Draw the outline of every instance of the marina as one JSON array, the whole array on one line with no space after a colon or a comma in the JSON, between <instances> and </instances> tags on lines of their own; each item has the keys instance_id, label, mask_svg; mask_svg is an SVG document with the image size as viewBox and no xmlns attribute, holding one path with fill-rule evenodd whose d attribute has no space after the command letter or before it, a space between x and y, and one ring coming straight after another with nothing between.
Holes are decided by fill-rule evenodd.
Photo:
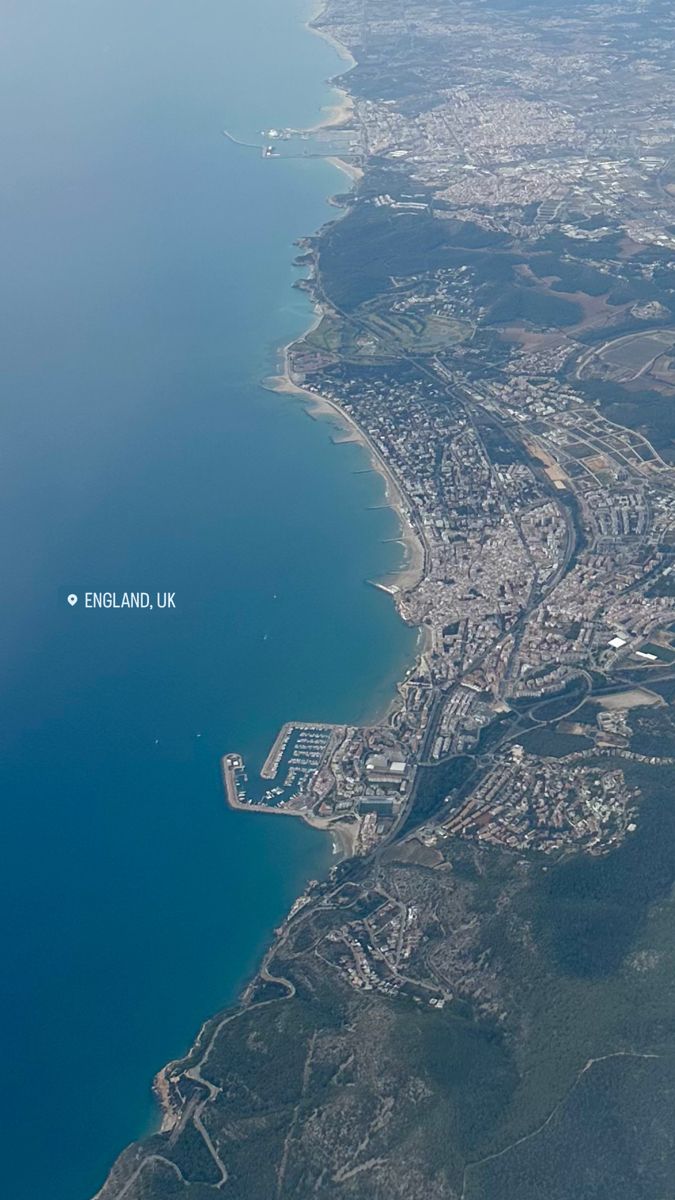
<instances>
[{"instance_id":1,"label":"marina","mask_svg":"<svg viewBox=\"0 0 675 1200\"><path fill-rule=\"evenodd\" d=\"M281 728L263 764L259 781L249 779L241 755L228 753L222 760L228 802L234 807L243 807L266 811L286 811L306 806L311 792L316 800L317 784L322 768L346 730L346 726L323 723L287 722ZM264 789L263 780L275 785Z\"/></svg>"},{"instance_id":2,"label":"marina","mask_svg":"<svg viewBox=\"0 0 675 1200\"><path fill-rule=\"evenodd\" d=\"M343 732L344 727L339 725L319 723L286 722L281 728L260 771L262 779L275 779L289 743L291 743L290 757L294 757L296 749L298 753L294 766L300 765L300 760L307 755L313 761L319 746L323 746L322 759L332 734Z\"/></svg>"}]
</instances>

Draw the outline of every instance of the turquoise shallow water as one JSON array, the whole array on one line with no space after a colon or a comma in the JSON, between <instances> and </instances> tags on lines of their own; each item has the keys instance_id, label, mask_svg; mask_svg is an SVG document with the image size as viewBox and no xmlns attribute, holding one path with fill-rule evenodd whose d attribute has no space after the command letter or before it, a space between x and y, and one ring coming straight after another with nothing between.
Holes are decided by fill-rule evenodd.
<instances>
[{"instance_id":1,"label":"turquoise shallow water","mask_svg":"<svg viewBox=\"0 0 675 1200\"><path fill-rule=\"evenodd\" d=\"M257 381L274 367L274 349L306 326L310 311L293 283L292 241L334 214L325 197L345 184L328 164L266 161L225 143L223 126L245 137L270 124L310 124L331 96L322 81L340 67L332 50L303 29L299 1L138 0L8 0L0 54L0 136L2 140L0 330L3 377L0 508L5 569L0 609L2 862L4 1089L11 1102L1 1124L4 1193L16 1200L86 1200L99 1185L115 1154L153 1120L149 1082L158 1066L187 1047L202 1019L232 999L304 880L329 866L328 842L301 825L232 814L224 808L218 772L219 754L235 748L259 763L279 723L288 718L359 719L381 707L413 651L414 635L400 624L387 598L363 582L398 562L393 514L369 509L383 494L359 447L332 445L329 425L308 419L300 403L262 391ZM88 612L65 605L68 591L175 590L177 612Z\"/></svg>"}]
</instances>

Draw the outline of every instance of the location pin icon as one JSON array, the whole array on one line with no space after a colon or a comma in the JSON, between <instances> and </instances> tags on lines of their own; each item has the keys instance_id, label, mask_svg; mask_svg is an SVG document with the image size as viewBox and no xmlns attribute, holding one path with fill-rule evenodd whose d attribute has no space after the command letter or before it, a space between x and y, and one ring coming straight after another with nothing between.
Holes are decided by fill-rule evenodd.
<instances>
[{"instance_id":1,"label":"location pin icon","mask_svg":"<svg viewBox=\"0 0 675 1200\"><path fill-rule=\"evenodd\" d=\"M72 606L76 605L78 601L78 596L75 594L71 594L67 596L68 605Z\"/></svg>"}]
</instances>

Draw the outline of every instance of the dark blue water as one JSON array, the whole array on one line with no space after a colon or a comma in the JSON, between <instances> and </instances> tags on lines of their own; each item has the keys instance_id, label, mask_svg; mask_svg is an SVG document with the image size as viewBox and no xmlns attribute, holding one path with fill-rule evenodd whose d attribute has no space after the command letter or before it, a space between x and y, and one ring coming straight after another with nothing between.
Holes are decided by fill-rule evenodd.
<instances>
[{"instance_id":1,"label":"dark blue water","mask_svg":"<svg viewBox=\"0 0 675 1200\"><path fill-rule=\"evenodd\" d=\"M0 452L2 723L2 1013L5 1114L1 1123L3 1193L15 1200L87 1200L118 1151L153 1120L149 1083L158 1066L187 1048L202 1019L232 999L303 882L329 865L326 839L296 823L231 814L224 807L218 773L219 755L236 748L257 762L286 718L359 719L380 708L413 650L387 598L363 582L397 562L394 515L366 509L383 495L359 448L332 446L329 426L308 419L300 403L264 392L257 381L274 366L274 348L309 323L307 303L291 289L293 240L333 214L324 199L345 183L326 163L268 162L228 144L219 133L224 125L245 137L270 124L309 124L332 97L321 81L340 67L331 49L303 30L300 0L189 0L5 0L0 55L0 181L2 425ZM174 590L176 612L94 612L66 606L68 591Z\"/></svg>"}]
</instances>

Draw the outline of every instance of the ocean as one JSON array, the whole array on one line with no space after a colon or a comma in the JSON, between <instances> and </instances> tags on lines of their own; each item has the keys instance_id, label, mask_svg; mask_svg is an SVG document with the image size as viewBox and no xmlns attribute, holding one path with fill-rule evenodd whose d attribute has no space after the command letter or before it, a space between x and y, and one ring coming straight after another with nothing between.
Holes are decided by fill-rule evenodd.
<instances>
[{"instance_id":1,"label":"ocean","mask_svg":"<svg viewBox=\"0 0 675 1200\"><path fill-rule=\"evenodd\" d=\"M2 411L0 507L4 569L0 604L2 1017L4 1047L3 1193L15 1200L89 1200L124 1144L150 1130L156 1117L149 1085L158 1067L187 1049L202 1020L233 1000L305 880L329 870L329 839L298 823L232 813L223 805L219 756L236 749L255 767L284 719L362 720L381 711L414 653L415 633L401 624L388 597L366 584L400 562L396 523L361 447L333 444L331 424L309 418L300 400L264 391L258 381L274 370L277 348L308 326L312 310L293 286L293 241L336 215L326 199L348 181L324 161L267 160L225 141L223 127L245 140L268 126L308 126L335 97L323 81L342 67L333 49L302 27L309 10L301 0L191 0L9 0L3 10L0 76L3 179L0 187ZM87 610L85 591L174 591L176 610Z\"/></svg>"}]
</instances>

